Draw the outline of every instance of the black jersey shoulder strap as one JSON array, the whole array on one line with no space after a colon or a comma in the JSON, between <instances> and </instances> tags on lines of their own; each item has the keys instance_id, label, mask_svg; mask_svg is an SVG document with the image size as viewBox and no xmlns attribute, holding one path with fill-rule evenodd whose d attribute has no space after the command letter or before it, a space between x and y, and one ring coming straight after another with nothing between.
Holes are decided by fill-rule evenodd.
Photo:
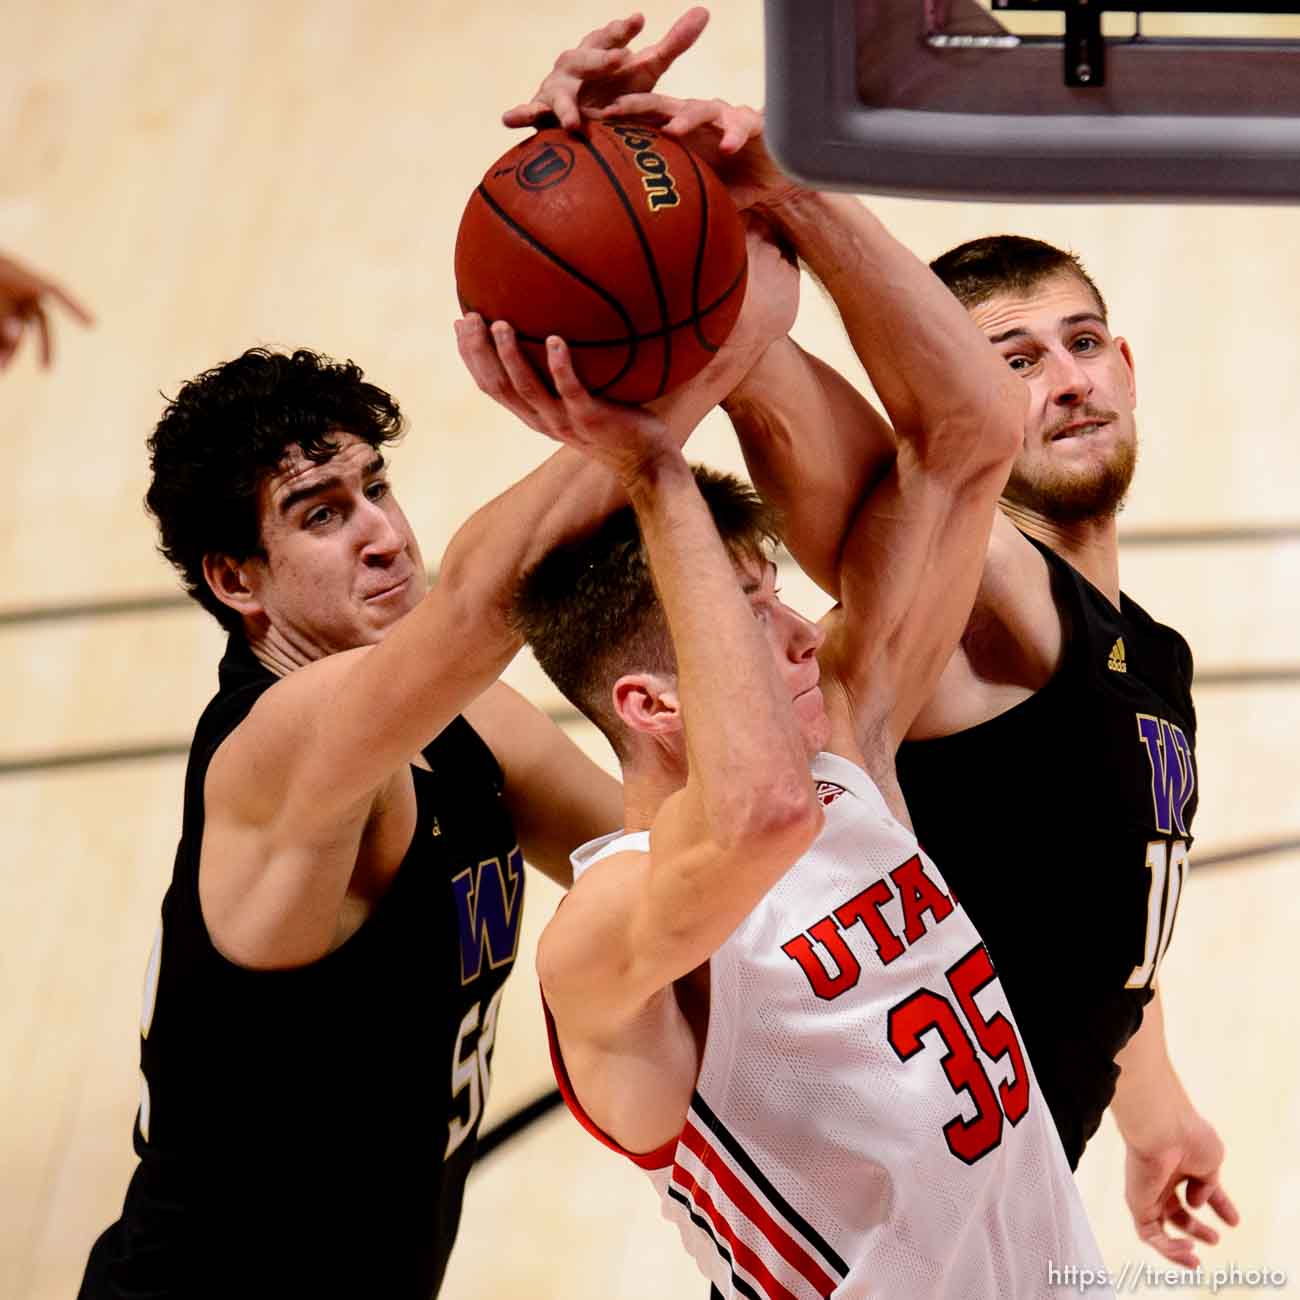
<instances>
[{"instance_id":1,"label":"black jersey shoulder strap","mask_svg":"<svg viewBox=\"0 0 1300 1300\"><path fill-rule=\"evenodd\" d=\"M1064 640L1064 652L1061 664L1055 676L1061 678L1087 663L1090 651L1095 649L1089 596L1091 592L1101 599L1105 600L1078 570L1049 546L1028 533L1020 533L1041 555L1047 564L1053 598L1062 616Z\"/></svg>"},{"instance_id":2,"label":"black jersey shoulder strap","mask_svg":"<svg viewBox=\"0 0 1300 1300\"><path fill-rule=\"evenodd\" d=\"M498 796L504 791L504 774L493 752L472 725L462 716L456 716L422 752L431 769L438 776L441 789L451 791L462 789L474 792L477 798L485 788Z\"/></svg>"},{"instance_id":3,"label":"black jersey shoulder strap","mask_svg":"<svg viewBox=\"0 0 1300 1300\"><path fill-rule=\"evenodd\" d=\"M186 773L182 844L196 831L201 831L203 807L202 790L210 762L217 749L246 717L262 694L279 679L257 660L242 635L236 632L231 634L218 670L218 691L199 718L191 745Z\"/></svg>"}]
</instances>

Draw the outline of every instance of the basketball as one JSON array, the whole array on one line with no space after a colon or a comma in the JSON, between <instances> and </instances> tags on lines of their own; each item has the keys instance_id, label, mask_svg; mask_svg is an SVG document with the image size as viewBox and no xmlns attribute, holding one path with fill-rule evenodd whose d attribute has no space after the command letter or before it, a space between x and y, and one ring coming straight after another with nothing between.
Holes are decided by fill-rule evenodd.
<instances>
[{"instance_id":1,"label":"basketball","mask_svg":"<svg viewBox=\"0 0 1300 1300\"><path fill-rule=\"evenodd\" d=\"M730 333L743 303L747 270L745 228L728 193L711 169L682 144L639 122L588 123L583 135L556 128L543 130L504 154L488 171L467 204L455 243L455 274L461 310L512 324L524 355L547 378L544 341L552 333L567 340L578 376L595 395L623 403L640 404L661 396L701 371Z\"/></svg>"}]
</instances>

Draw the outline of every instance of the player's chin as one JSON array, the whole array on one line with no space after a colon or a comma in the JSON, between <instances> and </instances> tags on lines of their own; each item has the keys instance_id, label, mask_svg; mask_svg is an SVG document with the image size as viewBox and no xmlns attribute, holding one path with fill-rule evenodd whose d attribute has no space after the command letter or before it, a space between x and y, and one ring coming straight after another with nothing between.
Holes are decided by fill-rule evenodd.
<instances>
[{"instance_id":1,"label":"player's chin","mask_svg":"<svg viewBox=\"0 0 1300 1300\"><path fill-rule=\"evenodd\" d=\"M820 688L814 688L794 698L795 713L806 750L811 757L825 749L829 742L831 726Z\"/></svg>"},{"instance_id":2,"label":"player's chin","mask_svg":"<svg viewBox=\"0 0 1300 1300\"><path fill-rule=\"evenodd\" d=\"M379 644L410 610L403 608L380 608L366 607L361 623L359 639L365 644Z\"/></svg>"}]
</instances>

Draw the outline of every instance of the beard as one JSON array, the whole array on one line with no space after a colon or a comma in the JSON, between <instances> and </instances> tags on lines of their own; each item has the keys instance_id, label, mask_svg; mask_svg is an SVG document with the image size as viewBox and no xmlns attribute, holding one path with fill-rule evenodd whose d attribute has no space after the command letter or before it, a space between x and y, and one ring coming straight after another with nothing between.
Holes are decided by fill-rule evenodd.
<instances>
[{"instance_id":1,"label":"beard","mask_svg":"<svg viewBox=\"0 0 1300 1300\"><path fill-rule=\"evenodd\" d=\"M1014 466L1003 495L1004 499L1060 524L1072 524L1109 518L1121 511L1135 471L1137 459L1136 438L1119 444L1101 466L1087 469L1067 468L1056 465L1036 466L1029 472Z\"/></svg>"}]
</instances>

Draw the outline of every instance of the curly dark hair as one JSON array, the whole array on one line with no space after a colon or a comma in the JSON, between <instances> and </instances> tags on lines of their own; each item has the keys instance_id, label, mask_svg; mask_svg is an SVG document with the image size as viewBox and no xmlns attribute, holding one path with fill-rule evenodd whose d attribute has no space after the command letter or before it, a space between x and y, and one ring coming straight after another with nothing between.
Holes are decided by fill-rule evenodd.
<instances>
[{"instance_id":1,"label":"curly dark hair","mask_svg":"<svg viewBox=\"0 0 1300 1300\"><path fill-rule=\"evenodd\" d=\"M1077 255L1039 240L1015 235L995 235L969 241L941 255L929 264L932 270L969 310L1001 293L1028 293L1045 280L1063 273L1074 274L1095 297L1102 319L1107 320L1107 307L1102 294Z\"/></svg>"},{"instance_id":2,"label":"curly dark hair","mask_svg":"<svg viewBox=\"0 0 1300 1300\"><path fill-rule=\"evenodd\" d=\"M334 435L346 431L375 447L397 440L404 428L398 403L385 391L363 380L362 370L351 361L340 363L302 348L288 355L255 347L185 383L166 408L148 443L153 478L144 501L160 527L159 549L180 574L188 594L230 631L241 628L241 617L215 597L203 575L203 560L209 554L226 554L238 561L264 555L258 509L258 486L295 445L314 463L324 463L339 449Z\"/></svg>"},{"instance_id":3,"label":"curly dark hair","mask_svg":"<svg viewBox=\"0 0 1300 1300\"><path fill-rule=\"evenodd\" d=\"M521 578L513 602L512 619L553 684L604 733L621 760L628 756L623 727L612 705L612 687L621 675L633 671L675 673L676 657L633 509L627 505L611 514L593 533L555 547ZM733 559L762 557L780 541L780 515L747 484L729 474L693 465L695 481L712 515L716 528Z\"/></svg>"}]
</instances>

